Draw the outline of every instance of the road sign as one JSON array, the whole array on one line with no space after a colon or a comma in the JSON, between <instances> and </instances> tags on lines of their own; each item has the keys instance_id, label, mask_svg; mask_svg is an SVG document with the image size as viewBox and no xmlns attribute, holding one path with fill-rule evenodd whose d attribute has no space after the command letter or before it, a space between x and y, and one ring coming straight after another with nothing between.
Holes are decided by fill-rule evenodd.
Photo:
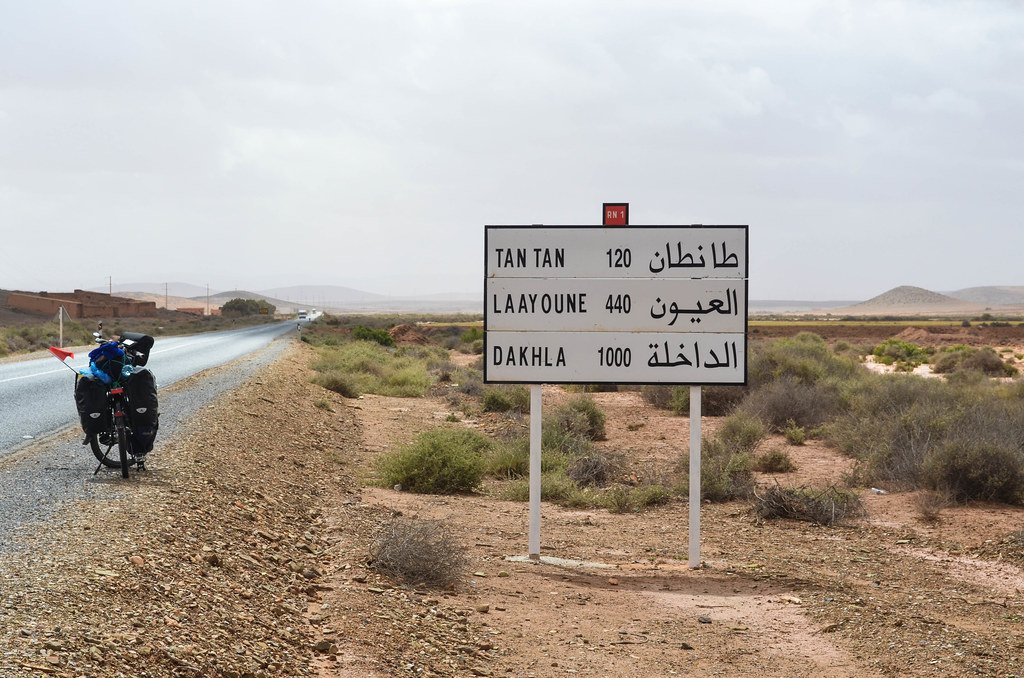
<instances>
[{"instance_id":1,"label":"road sign","mask_svg":"<svg viewBox=\"0 0 1024 678\"><path fill-rule=\"evenodd\" d=\"M747 278L746 226L632 226L625 229L597 227L566 227L490 226L485 229L486 277L685 278Z\"/></svg>"},{"instance_id":2,"label":"road sign","mask_svg":"<svg viewBox=\"0 0 1024 678\"><path fill-rule=\"evenodd\" d=\"M746 383L747 275L747 226L634 226L629 228L489 226L485 230L485 340L484 377L487 382L552 383L739 384Z\"/></svg>"},{"instance_id":3,"label":"road sign","mask_svg":"<svg viewBox=\"0 0 1024 678\"><path fill-rule=\"evenodd\" d=\"M602 222L604 226L628 226L629 222L629 203L603 203L603 210Z\"/></svg>"},{"instance_id":4,"label":"road sign","mask_svg":"<svg viewBox=\"0 0 1024 678\"><path fill-rule=\"evenodd\" d=\"M489 330L558 331L621 331L654 332L662 331L745 332L746 281L733 279L663 279L551 278L491 278L486 281Z\"/></svg>"}]
</instances>

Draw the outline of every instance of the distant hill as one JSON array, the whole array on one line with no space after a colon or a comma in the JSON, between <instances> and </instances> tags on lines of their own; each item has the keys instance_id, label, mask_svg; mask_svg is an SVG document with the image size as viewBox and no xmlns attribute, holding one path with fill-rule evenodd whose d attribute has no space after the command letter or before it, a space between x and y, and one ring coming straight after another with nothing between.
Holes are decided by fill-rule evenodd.
<instances>
[{"instance_id":1,"label":"distant hill","mask_svg":"<svg viewBox=\"0 0 1024 678\"><path fill-rule=\"evenodd\" d=\"M1024 286L982 286L963 289L947 293L952 297L964 301L982 304L987 307L1004 306L1024 306Z\"/></svg>"},{"instance_id":2,"label":"distant hill","mask_svg":"<svg viewBox=\"0 0 1024 678\"><path fill-rule=\"evenodd\" d=\"M165 293L170 296L188 298L197 297L201 295L205 298L207 287L181 282L172 282L170 283L120 283L112 286L113 293L134 298L130 293L141 293L163 297ZM87 288L89 291L108 293L108 286ZM211 290L211 294L216 294L217 290Z\"/></svg>"},{"instance_id":3,"label":"distant hill","mask_svg":"<svg viewBox=\"0 0 1024 678\"><path fill-rule=\"evenodd\" d=\"M316 286L305 285L260 290L258 294L292 301L296 304L307 306L326 307L342 306L346 304L360 304L389 299L386 295L368 292L347 287L326 285Z\"/></svg>"},{"instance_id":4,"label":"distant hill","mask_svg":"<svg viewBox=\"0 0 1024 678\"><path fill-rule=\"evenodd\" d=\"M922 313L945 314L969 313L981 310L980 304L965 301L923 288L912 286L899 286L858 304L838 309L833 309L833 313L842 313L854 315L885 314L917 314Z\"/></svg>"}]
</instances>

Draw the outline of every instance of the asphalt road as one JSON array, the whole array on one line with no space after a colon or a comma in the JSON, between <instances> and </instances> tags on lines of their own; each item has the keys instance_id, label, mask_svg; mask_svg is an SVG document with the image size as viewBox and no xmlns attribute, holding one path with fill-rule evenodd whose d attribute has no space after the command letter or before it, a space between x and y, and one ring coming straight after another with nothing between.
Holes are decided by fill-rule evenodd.
<instances>
[{"instance_id":1,"label":"asphalt road","mask_svg":"<svg viewBox=\"0 0 1024 678\"><path fill-rule=\"evenodd\" d=\"M78 421L73 395L74 373L51 357L12 363L0 364L0 459L11 453L27 442L54 432ZM226 363L262 348L275 338L295 329L293 321L242 329L180 337L157 338L147 366L156 375L158 390L205 369ZM87 352L83 352L67 362L77 369L88 366Z\"/></svg>"},{"instance_id":2,"label":"asphalt road","mask_svg":"<svg viewBox=\"0 0 1024 678\"><path fill-rule=\"evenodd\" d=\"M0 364L0 552L12 546L16 533L31 523L47 519L66 502L93 496L98 492L131 491L128 482L106 469L93 476L97 463L89 448L80 444L82 437L73 398L74 374L52 358ZM294 321L265 326L177 338L157 339L148 365L156 376L160 393L160 427L155 448L148 458L147 475L159 477L161 443L174 435L179 424L192 418L219 395L240 385L278 357L287 345L287 341L275 341L295 331ZM211 370L202 379L166 393L166 387L191 375L229 363L225 368ZM75 366L83 365L76 352Z\"/></svg>"}]
</instances>

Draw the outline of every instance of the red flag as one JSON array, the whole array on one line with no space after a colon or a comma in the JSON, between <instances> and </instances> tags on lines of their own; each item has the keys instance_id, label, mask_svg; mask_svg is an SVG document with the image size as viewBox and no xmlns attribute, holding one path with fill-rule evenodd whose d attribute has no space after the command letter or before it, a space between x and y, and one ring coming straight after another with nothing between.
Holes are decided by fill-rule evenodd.
<instances>
[{"instance_id":1,"label":"red flag","mask_svg":"<svg viewBox=\"0 0 1024 678\"><path fill-rule=\"evenodd\" d=\"M69 351L68 351L55 347L50 346L49 350L53 355L63 362L67 360L67 358L74 358L74 353Z\"/></svg>"}]
</instances>

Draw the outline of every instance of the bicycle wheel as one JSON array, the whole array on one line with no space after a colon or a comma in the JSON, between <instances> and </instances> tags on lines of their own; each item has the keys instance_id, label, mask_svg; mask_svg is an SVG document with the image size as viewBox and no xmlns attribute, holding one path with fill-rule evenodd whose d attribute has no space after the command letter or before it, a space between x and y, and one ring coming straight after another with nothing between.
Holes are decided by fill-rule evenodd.
<instances>
[{"instance_id":1,"label":"bicycle wheel","mask_svg":"<svg viewBox=\"0 0 1024 678\"><path fill-rule=\"evenodd\" d=\"M129 443L126 429L123 423L116 426L117 434L117 441L122 478L129 478L128 444Z\"/></svg>"},{"instance_id":2,"label":"bicycle wheel","mask_svg":"<svg viewBox=\"0 0 1024 678\"><path fill-rule=\"evenodd\" d=\"M111 457L110 452L117 443L117 439L113 431L100 434L93 434L89 435L88 440L93 453L99 462L105 466L112 468L118 468L121 466L120 461L117 457Z\"/></svg>"}]
</instances>

